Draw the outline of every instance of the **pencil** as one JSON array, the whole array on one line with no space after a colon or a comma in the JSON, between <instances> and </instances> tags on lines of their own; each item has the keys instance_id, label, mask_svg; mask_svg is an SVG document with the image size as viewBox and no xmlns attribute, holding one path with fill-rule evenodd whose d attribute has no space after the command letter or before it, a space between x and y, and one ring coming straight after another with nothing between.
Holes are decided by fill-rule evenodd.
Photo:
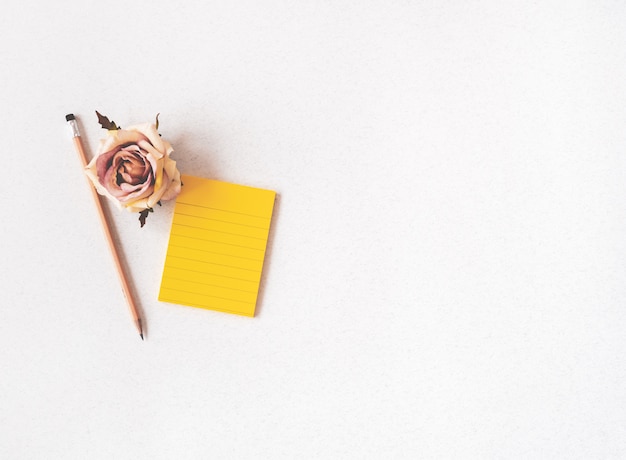
<instances>
[{"instance_id":1,"label":"pencil","mask_svg":"<svg viewBox=\"0 0 626 460\"><path fill-rule=\"evenodd\" d=\"M100 198L92 184L90 182L89 187L92 193L101 222L102 227L118 274L123 292L128 304L133 320L142 340L144 340L141 319L137 307L133 299L132 294L121 263L102 205ZM86 168L88 163L81 139L80 133L77 122L73 114L68 114L65 119L70 127L75 147L79 155L83 168Z\"/></svg>"}]
</instances>

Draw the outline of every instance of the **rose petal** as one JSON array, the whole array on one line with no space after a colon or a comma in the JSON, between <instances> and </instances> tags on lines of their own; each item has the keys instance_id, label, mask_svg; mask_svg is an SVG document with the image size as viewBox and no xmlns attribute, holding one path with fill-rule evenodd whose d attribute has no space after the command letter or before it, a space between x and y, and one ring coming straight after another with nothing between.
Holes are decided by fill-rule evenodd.
<instances>
[{"instance_id":1,"label":"rose petal","mask_svg":"<svg viewBox=\"0 0 626 460\"><path fill-rule=\"evenodd\" d=\"M98 155L121 146L131 144L136 144L143 139L148 139L140 131L122 129L116 130L108 131L106 137L100 142L97 154Z\"/></svg>"},{"instance_id":2,"label":"rose petal","mask_svg":"<svg viewBox=\"0 0 626 460\"><path fill-rule=\"evenodd\" d=\"M180 173L176 167L176 162L168 157L165 162L164 169L168 176L170 181L170 183L162 197L162 200L166 201L170 200L174 198L180 193L181 189L181 182Z\"/></svg>"},{"instance_id":3,"label":"rose petal","mask_svg":"<svg viewBox=\"0 0 626 460\"><path fill-rule=\"evenodd\" d=\"M162 174L161 178L162 180L161 186L157 191L156 186L153 195L149 199L149 205L154 206L158 201L162 200L163 195L167 192L167 186L169 183L169 177L166 172L162 170Z\"/></svg>"},{"instance_id":4,"label":"rose petal","mask_svg":"<svg viewBox=\"0 0 626 460\"><path fill-rule=\"evenodd\" d=\"M152 145L157 152L159 152L159 156L166 153L167 149L163 141L156 128L155 124L147 123L142 124L133 125L126 128L127 130L139 133Z\"/></svg>"}]
</instances>

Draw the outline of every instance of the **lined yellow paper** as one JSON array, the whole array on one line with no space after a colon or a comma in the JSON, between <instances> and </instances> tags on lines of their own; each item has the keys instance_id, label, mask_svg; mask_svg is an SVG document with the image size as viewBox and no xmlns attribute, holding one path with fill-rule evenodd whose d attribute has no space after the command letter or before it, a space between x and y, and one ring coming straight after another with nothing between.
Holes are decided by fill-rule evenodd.
<instances>
[{"instance_id":1,"label":"lined yellow paper","mask_svg":"<svg viewBox=\"0 0 626 460\"><path fill-rule=\"evenodd\" d=\"M183 187L177 198L158 300L162 301L249 316L254 316L275 197L275 191L266 190L191 176L182 176Z\"/></svg>"}]
</instances>

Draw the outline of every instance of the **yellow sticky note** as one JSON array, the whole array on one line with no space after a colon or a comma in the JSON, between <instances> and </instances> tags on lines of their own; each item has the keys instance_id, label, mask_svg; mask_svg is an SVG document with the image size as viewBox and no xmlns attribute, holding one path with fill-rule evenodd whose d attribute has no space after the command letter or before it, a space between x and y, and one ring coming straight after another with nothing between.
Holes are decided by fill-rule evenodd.
<instances>
[{"instance_id":1,"label":"yellow sticky note","mask_svg":"<svg viewBox=\"0 0 626 460\"><path fill-rule=\"evenodd\" d=\"M158 299L161 301L249 316L254 316L273 208L276 194L272 191L190 176L182 176L183 187L177 198Z\"/></svg>"}]
</instances>

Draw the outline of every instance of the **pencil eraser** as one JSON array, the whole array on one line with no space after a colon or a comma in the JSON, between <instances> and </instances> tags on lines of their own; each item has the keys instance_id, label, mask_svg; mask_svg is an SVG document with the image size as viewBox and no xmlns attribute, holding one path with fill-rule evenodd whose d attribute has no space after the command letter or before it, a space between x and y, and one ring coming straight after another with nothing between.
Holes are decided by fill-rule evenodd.
<instances>
[{"instance_id":1,"label":"pencil eraser","mask_svg":"<svg viewBox=\"0 0 626 460\"><path fill-rule=\"evenodd\" d=\"M74 120L75 118L74 114L70 114L72 113L68 114L67 114L65 118L66 118L66 121Z\"/></svg>"}]
</instances>

